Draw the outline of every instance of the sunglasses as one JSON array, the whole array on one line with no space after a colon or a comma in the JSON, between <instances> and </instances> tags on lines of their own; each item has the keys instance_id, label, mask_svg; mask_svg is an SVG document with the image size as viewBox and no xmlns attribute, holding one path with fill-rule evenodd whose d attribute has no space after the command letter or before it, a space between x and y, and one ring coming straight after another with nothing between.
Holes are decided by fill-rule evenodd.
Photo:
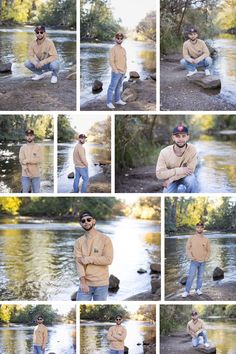
<instances>
[{"instance_id":1,"label":"sunglasses","mask_svg":"<svg viewBox=\"0 0 236 354\"><path fill-rule=\"evenodd\" d=\"M86 219L82 219L81 222L82 223L84 224L86 222L91 222L92 220L92 218L84 218Z\"/></svg>"},{"instance_id":2,"label":"sunglasses","mask_svg":"<svg viewBox=\"0 0 236 354\"><path fill-rule=\"evenodd\" d=\"M116 39L121 40L123 40L123 37L116 37Z\"/></svg>"},{"instance_id":3,"label":"sunglasses","mask_svg":"<svg viewBox=\"0 0 236 354\"><path fill-rule=\"evenodd\" d=\"M44 34L44 31L35 31L37 35L38 34Z\"/></svg>"},{"instance_id":4,"label":"sunglasses","mask_svg":"<svg viewBox=\"0 0 236 354\"><path fill-rule=\"evenodd\" d=\"M116 321L121 321L121 318L116 318Z\"/></svg>"},{"instance_id":5,"label":"sunglasses","mask_svg":"<svg viewBox=\"0 0 236 354\"><path fill-rule=\"evenodd\" d=\"M44 320L41 318L36 319L39 321L40 321Z\"/></svg>"}]
</instances>

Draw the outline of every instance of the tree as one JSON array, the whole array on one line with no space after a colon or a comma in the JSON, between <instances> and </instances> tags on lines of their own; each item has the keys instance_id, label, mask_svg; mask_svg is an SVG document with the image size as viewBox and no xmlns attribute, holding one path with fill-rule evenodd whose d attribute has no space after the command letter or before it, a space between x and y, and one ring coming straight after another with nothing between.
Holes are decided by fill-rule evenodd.
<instances>
[{"instance_id":1,"label":"tree","mask_svg":"<svg viewBox=\"0 0 236 354\"><path fill-rule=\"evenodd\" d=\"M140 21L136 28L136 32L142 36L144 40L150 40L154 42L156 41L156 12L154 11L150 11L145 17L145 18Z\"/></svg>"}]
</instances>

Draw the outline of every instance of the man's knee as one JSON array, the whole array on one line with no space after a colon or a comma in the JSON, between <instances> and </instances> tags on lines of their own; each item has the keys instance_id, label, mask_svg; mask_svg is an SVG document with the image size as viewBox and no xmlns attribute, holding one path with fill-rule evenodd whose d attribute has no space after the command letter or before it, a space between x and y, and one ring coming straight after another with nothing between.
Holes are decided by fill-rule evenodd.
<instances>
[{"instance_id":1,"label":"man's knee","mask_svg":"<svg viewBox=\"0 0 236 354\"><path fill-rule=\"evenodd\" d=\"M50 69L53 70L59 70L59 61L57 60L54 61L49 64Z\"/></svg>"},{"instance_id":2,"label":"man's knee","mask_svg":"<svg viewBox=\"0 0 236 354\"><path fill-rule=\"evenodd\" d=\"M180 61L180 65L184 67L187 65L187 61L186 60L182 58Z\"/></svg>"},{"instance_id":3,"label":"man's knee","mask_svg":"<svg viewBox=\"0 0 236 354\"><path fill-rule=\"evenodd\" d=\"M30 68L34 67L34 65L30 60L26 60L24 63L24 65L26 68Z\"/></svg>"},{"instance_id":4,"label":"man's knee","mask_svg":"<svg viewBox=\"0 0 236 354\"><path fill-rule=\"evenodd\" d=\"M189 176L187 176L184 178L184 182L185 184L190 186L191 185L195 185L196 181L196 179L194 174L193 174Z\"/></svg>"},{"instance_id":5,"label":"man's knee","mask_svg":"<svg viewBox=\"0 0 236 354\"><path fill-rule=\"evenodd\" d=\"M205 58L205 62L208 66L212 65L213 61L211 57L207 57Z\"/></svg>"}]
</instances>

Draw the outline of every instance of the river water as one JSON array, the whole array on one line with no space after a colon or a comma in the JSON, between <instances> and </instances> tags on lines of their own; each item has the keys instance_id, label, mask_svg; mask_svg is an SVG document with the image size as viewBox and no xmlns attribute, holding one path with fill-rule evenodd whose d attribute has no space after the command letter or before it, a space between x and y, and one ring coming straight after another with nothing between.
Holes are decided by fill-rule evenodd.
<instances>
[{"instance_id":1,"label":"river water","mask_svg":"<svg viewBox=\"0 0 236 354\"><path fill-rule=\"evenodd\" d=\"M206 263L206 269L204 274L203 287L207 285L209 287L215 285L216 283L212 278L213 271L217 266L224 269L225 272L223 280L217 281L222 284L232 280L232 281L236 281L236 234L219 234L215 232L213 233L204 233L210 239L211 243L212 254L209 262ZM185 249L187 240L191 235L187 235L185 236L181 236L165 237L165 255L166 259L165 268L165 292L166 296L175 293L183 292L183 287L178 284L181 277L188 274L189 266L190 262L186 255ZM195 278L193 285L194 287L196 279Z\"/></svg>"},{"instance_id":2,"label":"river water","mask_svg":"<svg viewBox=\"0 0 236 354\"><path fill-rule=\"evenodd\" d=\"M19 151L22 144L20 143L0 143L0 169L1 173L0 180L0 193L20 193L21 189L21 166L19 163ZM39 143L42 148L42 153L43 161L41 165L41 187L40 192L45 193L53 193L53 153L54 147L52 141L44 141Z\"/></svg>"},{"instance_id":3,"label":"river water","mask_svg":"<svg viewBox=\"0 0 236 354\"><path fill-rule=\"evenodd\" d=\"M32 354L33 350L33 333L34 327L25 325L12 325L10 326L0 327L0 352L4 354ZM49 338L45 353L46 354L52 352L59 354L73 354L76 352L73 348L73 334L75 331L75 325L59 324L61 325L47 326Z\"/></svg>"},{"instance_id":4,"label":"river water","mask_svg":"<svg viewBox=\"0 0 236 354\"><path fill-rule=\"evenodd\" d=\"M200 167L197 173L198 184L199 192L204 193L236 193L236 158L235 160L236 152L236 140L223 141L218 139L214 137L210 137L202 136L200 140L193 142L198 152L198 156L200 164Z\"/></svg>"},{"instance_id":5,"label":"river water","mask_svg":"<svg viewBox=\"0 0 236 354\"><path fill-rule=\"evenodd\" d=\"M25 27L5 29L0 28L0 44L1 62L9 62L13 63L12 69L13 73L9 75L10 74L1 74L0 78L9 76L10 78L13 74L14 77L29 76L33 74L23 66L28 57L28 52L29 44L33 41L35 37L34 32L34 27ZM60 69L63 71L68 70L69 67L76 63L76 31L52 30L47 30L48 37L53 40L59 55L60 63Z\"/></svg>"},{"instance_id":6,"label":"river water","mask_svg":"<svg viewBox=\"0 0 236 354\"><path fill-rule=\"evenodd\" d=\"M111 43L81 43L80 50L80 60L81 82L81 90L80 103L83 104L91 99L100 98L106 95L107 88L110 83L111 71L108 60L109 52L110 48L115 44ZM123 44L123 46L126 50L127 54L127 76L130 71L137 71L140 75L141 79L144 79L152 73L156 71L156 51L155 44L135 41L126 39ZM103 81L103 92L94 95L92 92L92 85L95 79Z\"/></svg>"},{"instance_id":7,"label":"river water","mask_svg":"<svg viewBox=\"0 0 236 354\"><path fill-rule=\"evenodd\" d=\"M228 320L222 321L224 320L216 320L218 321L212 320L214 321L203 321L205 322L209 340L216 346L217 350L217 354L235 354L236 352L236 340L235 342L236 334L236 321Z\"/></svg>"},{"instance_id":8,"label":"river water","mask_svg":"<svg viewBox=\"0 0 236 354\"><path fill-rule=\"evenodd\" d=\"M73 179L68 179L68 174L74 171L73 156L73 151L76 143L59 143L58 146L58 193L67 193L73 191ZM97 144L87 143L85 145L86 152L86 156L89 166L89 178L103 172L101 166L97 165L98 161L110 160L111 156L110 155L110 151L104 147L105 146L101 144Z\"/></svg>"},{"instance_id":9,"label":"river water","mask_svg":"<svg viewBox=\"0 0 236 354\"><path fill-rule=\"evenodd\" d=\"M109 328L115 323L80 323L80 354L107 354L109 351L109 343L106 338ZM141 322L130 320L124 321L122 325L126 328L127 332L127 336L125 341L125 345L129 348L129 354L143 354L143 345L137 345L137 343L142 343L145 337L148 336L155 337L155 326L146 322Z\"/></svg>"},{"instance_id":10,"label":"river water","mask_svg":"<svg viewBox=\"0 0 236 354\"><path fill-rule=\"evenodd\" d=\"M36 220L30 224L19 224L13 217L11 220L3 219L0 228L0 271L1 275L0 290L0 300L70 300L71 295L77 290L79 284L73 254L74 241L83 233L76 223L49 223L45 220ZM97 222L97 229L110 237L113 243L114 251L114 259L109 271L120 279L120 288L116 294L110 294L109 299L116 300L122 300L141 292L150 290L150 275L146 273L141 275L136 272L141 267L149 270L149 264L160 260L160 227L155 222L139 220L122 217L108 222Z\"/></svg>"}]
</instances>

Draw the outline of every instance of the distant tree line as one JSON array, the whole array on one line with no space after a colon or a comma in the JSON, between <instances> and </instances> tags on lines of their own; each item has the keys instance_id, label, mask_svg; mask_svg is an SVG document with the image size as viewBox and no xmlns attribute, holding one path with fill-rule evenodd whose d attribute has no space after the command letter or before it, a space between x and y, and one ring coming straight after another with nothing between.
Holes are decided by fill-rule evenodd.
<instances>
[{"instance_id":1,"label":"distant tree line","mask_svg":"<svg viewBox=\"0 0 236 354\"><path fill-rule=\"evenodd\" d=\"M124 309L121 305L81 305L80 308L80 318L83 320L89 320L105 322L106 321L114 321L116 317L118 314L122 316L126 319L128 319L129 315L128 311Z\"/></svg>"}]
</instances>

